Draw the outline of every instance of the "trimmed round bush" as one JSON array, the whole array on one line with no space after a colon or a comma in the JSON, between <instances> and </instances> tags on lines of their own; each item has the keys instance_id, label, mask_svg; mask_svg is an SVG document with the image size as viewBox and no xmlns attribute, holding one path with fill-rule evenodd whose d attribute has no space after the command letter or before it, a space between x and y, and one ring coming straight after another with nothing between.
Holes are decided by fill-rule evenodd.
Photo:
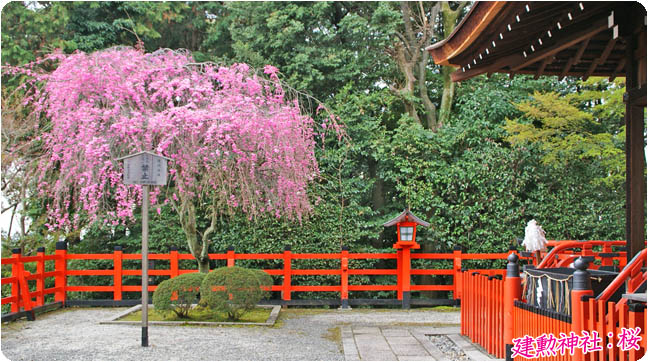
<instances>
[{"instance_id":1,"label":"trimmed round bush","mask_svg":"<svg viewBox=\"0 0 648 362\"><path fill-rule=\"evenodd\" d=\"M153 294L153 302L155 310L160 311L172 311L180 318L187 318L192 305L197 303L199 299L201 285L206 274L202 273L188 273L166 280L159 284Z\"/></svg>"},{"instance_id":2,"label":"trimmed round bush","mask_svg":"<svg viewBox=\"0 0 648 362\"><path fill-rule=\"evenodd\" d=\"M258 269L250 269L256 274L258 281L259 279L260 286L263 291L261 300L262 299L267 298L269 298L270 294L270 288L273 286L274 282L272 276L265 272L265 271Z\"/></svg>"},{"instance_id":3,"label":"trimmed round bush","mask_svg":"<svg viewBox=\"0 0 648 362\"><path fill-rule=\"evenodd\" d=\"M260 270L248 269L234 266L216 269L209 273L203 280L200 290L201 299L200 304L221 312L226 313L230 320L237 320L244 314L253 309L264 296L268 295L268 291L263 286L268 286L272 284L272 278L266 273Z\"/></svg>"}]
</instances>

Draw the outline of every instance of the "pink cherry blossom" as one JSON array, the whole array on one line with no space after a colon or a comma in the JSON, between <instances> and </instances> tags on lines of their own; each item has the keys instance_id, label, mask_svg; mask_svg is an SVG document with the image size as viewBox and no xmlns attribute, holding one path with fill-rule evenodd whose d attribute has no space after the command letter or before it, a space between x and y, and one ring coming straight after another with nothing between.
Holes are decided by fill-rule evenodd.
<instances>
[{"instance_id":1,"label":"pink cherry blossom","mask_svg":"<svg viewBox=\"0 0 648 362\"><path fill-rule=\"evenodd\" d=\"M159 199L177 206L188 201L197 205L205 202L215 205L215 213L242 211L252 217L264 211L274 216L300 219L312 209L306 191L308 184L320 174L315 157L314 120L303 113L299 103L279 80L277 67L266 66L260 75L245 64L237 64L227 67L208 63L196 64L188 52L161 50L147 54L140 50L120 47L88 54L82 52L66 55L56 52L36 62L20 67L3 67L3 75L26 75L24 104L30 105L32 119L47 119L50 125L38 131L31 141L42 143L43 154L38 163L37 182L41 196L47 200L48 226L52 229L74 229L86 222L101 221L112 225L133 219L133 212L142 201L142 186L122 184L123 165L116 159L138 151L149 150L170 158L168 186L152 188L150 195L153 204ZM58 64L55 71L47 72L40 65L46 62Z\"/></svg>"}]
</instances>

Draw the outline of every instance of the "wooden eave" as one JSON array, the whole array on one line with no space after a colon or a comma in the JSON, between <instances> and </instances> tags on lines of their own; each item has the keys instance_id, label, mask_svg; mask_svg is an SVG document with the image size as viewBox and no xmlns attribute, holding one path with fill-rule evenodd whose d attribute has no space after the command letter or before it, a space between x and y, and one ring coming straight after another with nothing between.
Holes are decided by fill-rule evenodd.
<instances>
[{"instance_id":1,"label":"wooden eave","mask_svg":"<svg viewBox=\"0 0 648 362\"><path fill-rule=\"evenodd\" d=\"M429 227L430 225L428 222L424 221L411 213L409 209L405 209L401 214L383 224L384 227L393 226L400 222L404 222L407 218L407 221L415 223L422 226Z\"/></svg>"},{"instance_id":2,"label":"wooden eave","mask_svg":"<svg viewBox=\"0 0 648 362\"><path fill-rule=\"evenodd\" d=\"M591 76L605 76L611 79L626 74L624 61L627 45L619 32L638 28L628 17L631 13L636 18L642 16L645 23L645 9L631 2L476 2L471 10L448 38L427 48L435 63L459 68L452 74L452 81L459 81L486 73L531 74L537 77L541 75L576 76L586 79ZM645 31L643 41L639 41L640 54L645 54ZM643 10L643 15L635 12Z\"/></svg>"},{"instance_id":3,"label":"wooden eave","mask_svg":"<svg viewBox=\"0 0 648 362\"><path fill-rule=\"evenodd\" d=\"M152 151L141 151L136 153L128 155L115 159L116 161L120 161L138 156L142 154L148 154L152 156L162 158L168 161L172 161L172 159L155 153Z\"/></svg>"}]
</instances>

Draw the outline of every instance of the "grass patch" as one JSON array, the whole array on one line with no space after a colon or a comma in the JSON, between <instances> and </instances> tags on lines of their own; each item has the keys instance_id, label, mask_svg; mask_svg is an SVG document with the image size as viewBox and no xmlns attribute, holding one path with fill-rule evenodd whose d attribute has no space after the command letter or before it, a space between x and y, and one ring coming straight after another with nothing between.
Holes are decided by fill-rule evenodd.
<instances>
[{"instance_id":1,"label":"grass patch","mask_svg":"<svg viewBox=\"0 0 648 362\"><path fill-rule=\"evenodd\" d=\"M226 314L208 309L210 308L194 307L189 313L189 318L179 318L172 312L159 312L152 308L149 309L148 314L149 321L170 321L187 322L191 321L210 322L237 322L260 323L265 323L270 315L272 309L266 308L256 308L244 314L239 320L233 321L228 319ZM122 321L141 321L143 311L139 310L120 319Z\"/></svg>"},{"instance_id":2,"label":"grass patch","mask_svg":"<svg viewBox=\"0 0 648 362\"><path fill-rule=\"evenodd\" d=\"M462 308L450 306L438 306L431 309L431 310L439 312L460 312Z\"/></svg>"}]
</instances>

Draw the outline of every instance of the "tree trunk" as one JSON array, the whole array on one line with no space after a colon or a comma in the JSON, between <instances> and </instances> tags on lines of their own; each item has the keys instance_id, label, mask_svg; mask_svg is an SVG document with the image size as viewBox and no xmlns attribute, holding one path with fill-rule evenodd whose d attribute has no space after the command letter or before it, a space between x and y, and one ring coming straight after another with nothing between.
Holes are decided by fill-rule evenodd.
<instances>
[{"instance_id":1,"label":"tree trunk","mask_svg":"<svg viewBox=\"0 0 648 362\"><path fill-rule=\"evenodd\" d=\"M425 50L422 54L422 58L419 64L418 89L425 111L425 115L427 123L427 128L435 132L440 128L440 122L437 121L437 110L436 106L430 99L428 95L428 90L425 82L427 69L427 65L429 57L429 53Z\"/></svg>"},{"instance_id":2,"label":"tree trunk","mask_svg":"<svg viewBox=\"0 0 648 362\"><path fill-rule=\"evenodd\" d=\"M200 273L209 273L210 269L210 264L209 259L203 260L197 259L199 270Z\"/></svg>"},{"instance_id":3,"label":"tree trunk","mask_svg":"<svg viewBox=\"0 0 648 362\"><path fill-rule=\"evenodd\" d=\"M439 112L437 129L449 121L455 90L455 83L451 81L451 74L455 69L449 66L441 66L441 73L443 81L443 89L441 102ZM450 35L457 25L458 19L468 2L461 2L455 10L451 10L449 2L441 2L441 14L444 36L446 37Z\"/></svg>"},{"instance_id":4,"label":"tree trunk","mask_svg":"<svg viewBox=\"0 0 648 362\"><path fill-rule=\"evenodd\" d=\"M197 260L199 271L202 273L209 273L209 259L206 251L208 244L203 240L202 246L199 237L199 233L197 229L196 211L195 206L190 200L181 200L181 204L179 212L181 226L184 232L190 252Z\"/></svg>"},{"instance_id":5,"label":"tree trunk","mask_svg":"<svg viewBox=\"0 0 648 362\"><path fill-rule=\"evenodd\" d=\"M450 6L450 2L437 2L430 7L431 3L417 2L401 2L400 6L403 19L402 31L395 33L397 40L387 52L397 63L404 79L402 84L390 87L403 101L405 109L410 116L429 130L436 132L449 120L454 95L455 85L450 79L450 74L454 69L450 67L442 66L441 71L443 82L442 98L439 107L430 99L426 82L426 73L429 66L429 54L426 49L436 37L435 30L441 28L446 37L453 31L462 12L469 2L460 2L454 11ZM419 114L417 108L419 101L413 97L419 98L423 109L424 114Z\"/></svg>"},{"instance_id":6,"label":"tree trunk","mask_svg":"<svg viewBox=\"0 0 648 362\"><path fill-rule=\"evenodd\" d=\"M450 117L452 104L454 96L455 88L455 83L451 79L451 74L454 70L452 67L442 66L441 71L444 86L442 96L439 114L439 119L437 125L439 129L443 124L447 123Z\"/></svg>"}]
</instances>

